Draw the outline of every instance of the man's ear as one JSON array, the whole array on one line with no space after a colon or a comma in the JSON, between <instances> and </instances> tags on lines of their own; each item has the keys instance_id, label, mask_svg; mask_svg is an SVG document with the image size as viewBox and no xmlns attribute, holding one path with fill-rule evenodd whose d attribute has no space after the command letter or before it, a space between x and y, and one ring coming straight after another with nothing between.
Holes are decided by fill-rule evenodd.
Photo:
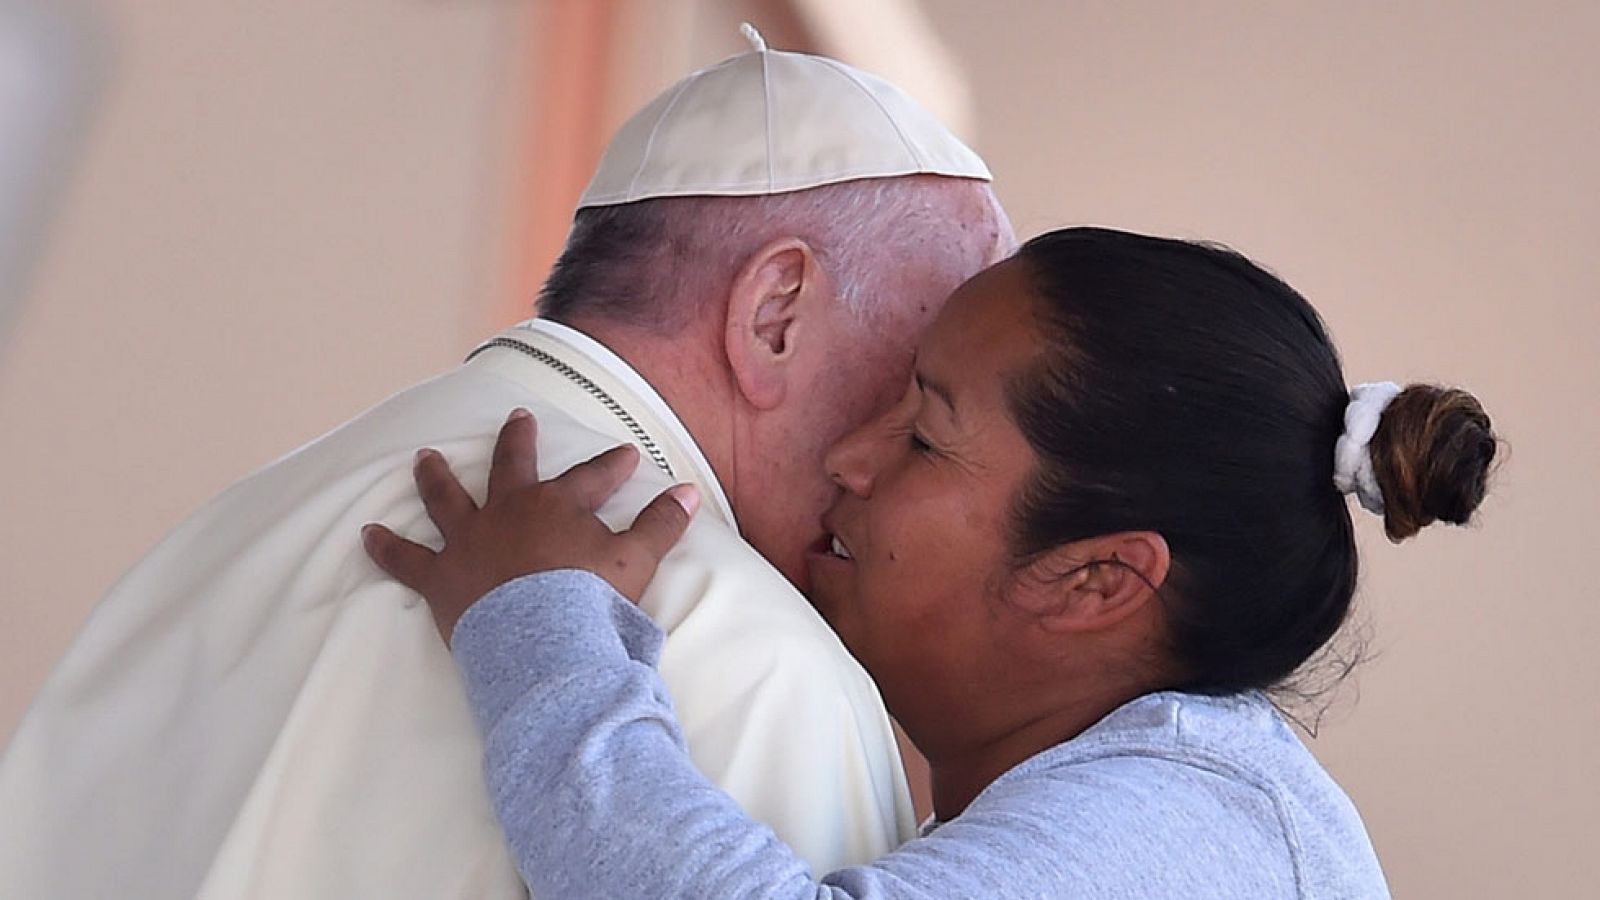
<instances>
[{"instance_id":1,"label":"man's ear","mask_svg":"<svg viewBox=\"0 0 1600 900\"><path fill-rule=\"evenodd\" d=\"M1012 596L1013 602L1027 612L1039 627L1051 632L1090 632L1111 629L1158 600L1158 589L1166 582L1171 566L1170 548L1159 532L1135 531L1099 536L1056 548L1029 565Z\"/></svg>"},{"instance_id":2,"label":"man's ear","mask_svg":"<svg viewBox=\"0 0 1600 900\"><path fill-rule=\"evenodd\" d=\"M820 308L828 293L821 268L812 249L804 241L793 237L774 240L755 251L736 274L729 288L724 350L741 393L756 409L771 410L783 402L788 391L796 345L808 323L808 314Z\"/></svg>"}]
</instances>

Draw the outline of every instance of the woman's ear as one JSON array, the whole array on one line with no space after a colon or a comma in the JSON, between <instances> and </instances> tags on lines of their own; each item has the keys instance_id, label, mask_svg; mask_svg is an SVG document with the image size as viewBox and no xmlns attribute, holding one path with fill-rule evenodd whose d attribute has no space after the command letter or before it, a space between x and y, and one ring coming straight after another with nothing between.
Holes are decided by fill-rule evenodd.
<instances>
[{"instance_id":1,"label":"woman's ear","mask_svg":"<svg viewBox=\"0 0 1600 900\"><path fill-rule=\"evenodd\" d=\"M1154 531L1132 531L1100 536L1056 548L1030 564L1013 595L1013 601L1031 615L1039 627L1052 632L1098 632L1116 626L1158 599L1158 592L1168 577L1172 558L1165 539Z\"/></svg>"},{"instance_id":2,"label":"woman's ear","mask_svg":"<svg viewBox=\"0 0 1600 900\"><path fill-rule=\"evenodd\" d=\"M762 246L747 259L730 284L725 332L725 351L740 392L756 409L769 410L778 406L787 396L796 344L804 331L808 313L821 305L815 301L826 295L822 272L812 248L799 238L781 238Z\"/></svg>"}]
</instances>

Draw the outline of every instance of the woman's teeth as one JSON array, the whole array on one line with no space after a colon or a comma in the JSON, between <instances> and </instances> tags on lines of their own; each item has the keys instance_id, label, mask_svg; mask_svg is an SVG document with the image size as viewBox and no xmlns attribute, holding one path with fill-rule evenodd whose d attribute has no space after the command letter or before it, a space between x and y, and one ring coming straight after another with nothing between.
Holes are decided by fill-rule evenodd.
<instances>
[{"instance_id":1,"label":"woman's teeth","mask_svg":"<svg viewBox=\"0 0 1600 900\"><path fill-rule=\"evenodd\" d=\"M837 536L833 536L831 542L831 553L837 557L845 559L852 559L851 555L841 542Z\"/></svg>"}]
</instances>

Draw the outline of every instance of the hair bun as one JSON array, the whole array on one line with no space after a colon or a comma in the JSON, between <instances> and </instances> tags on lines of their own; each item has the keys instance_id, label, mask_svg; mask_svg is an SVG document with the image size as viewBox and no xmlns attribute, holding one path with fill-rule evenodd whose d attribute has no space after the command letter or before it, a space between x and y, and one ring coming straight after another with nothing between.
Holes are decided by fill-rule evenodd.
<instances>
[{"instance_id":1,"label":"hair bun","mask_svg":"<svg viewBox=\"0 0 1600 900\"><path fill-rule=\"evenodd\" d=\"M1400 542L1436 520L1458 525L1467 523L1485 495L1487 480L1498 446L1489 418L1477 399L1467 391L1424 384L1409 384L1385 409L1370 447L1373 468L1383 494L1385 529L1391 541Z\"/></svg>"}]
</instances>

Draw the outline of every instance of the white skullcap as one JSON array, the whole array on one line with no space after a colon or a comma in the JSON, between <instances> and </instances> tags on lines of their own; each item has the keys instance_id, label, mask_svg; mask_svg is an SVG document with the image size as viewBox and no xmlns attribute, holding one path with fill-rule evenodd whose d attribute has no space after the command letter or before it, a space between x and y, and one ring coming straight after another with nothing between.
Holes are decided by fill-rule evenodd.
<instances>
[{"instance_id":1,"label":"white skullcap","mask_svg":"<svg viewBox=\"0 0 1600 900\"><path fill-rule=\"evenodd\" d=\"M628 120L611 142L577 208L604 206L653 198L696 195L751 196L790 192L849 180L930 174L989 181L993 178L982 160L929 113L892 84L839 62L819 56L770 50L748 25L744 32L756 49L689 75Z\"/></svg>"},{"instance_id":2,"label":"white skullcap","mask_svg":"<svg viewBox=\"0 0 1600 900\"><path fill-rule=\"evenodd\" d=\"M1334 483L1341 492L1355 495L1362 507L1375 514L1383 514L1385 508L1381 489L1376 477L1370 451L1370 444L1385 410L1402 391L1401 387L1391 382L1360 384L1349 391L1350 398L1344 416L1345 429L1335 444Z\"/></svg>"}]
</instances>

